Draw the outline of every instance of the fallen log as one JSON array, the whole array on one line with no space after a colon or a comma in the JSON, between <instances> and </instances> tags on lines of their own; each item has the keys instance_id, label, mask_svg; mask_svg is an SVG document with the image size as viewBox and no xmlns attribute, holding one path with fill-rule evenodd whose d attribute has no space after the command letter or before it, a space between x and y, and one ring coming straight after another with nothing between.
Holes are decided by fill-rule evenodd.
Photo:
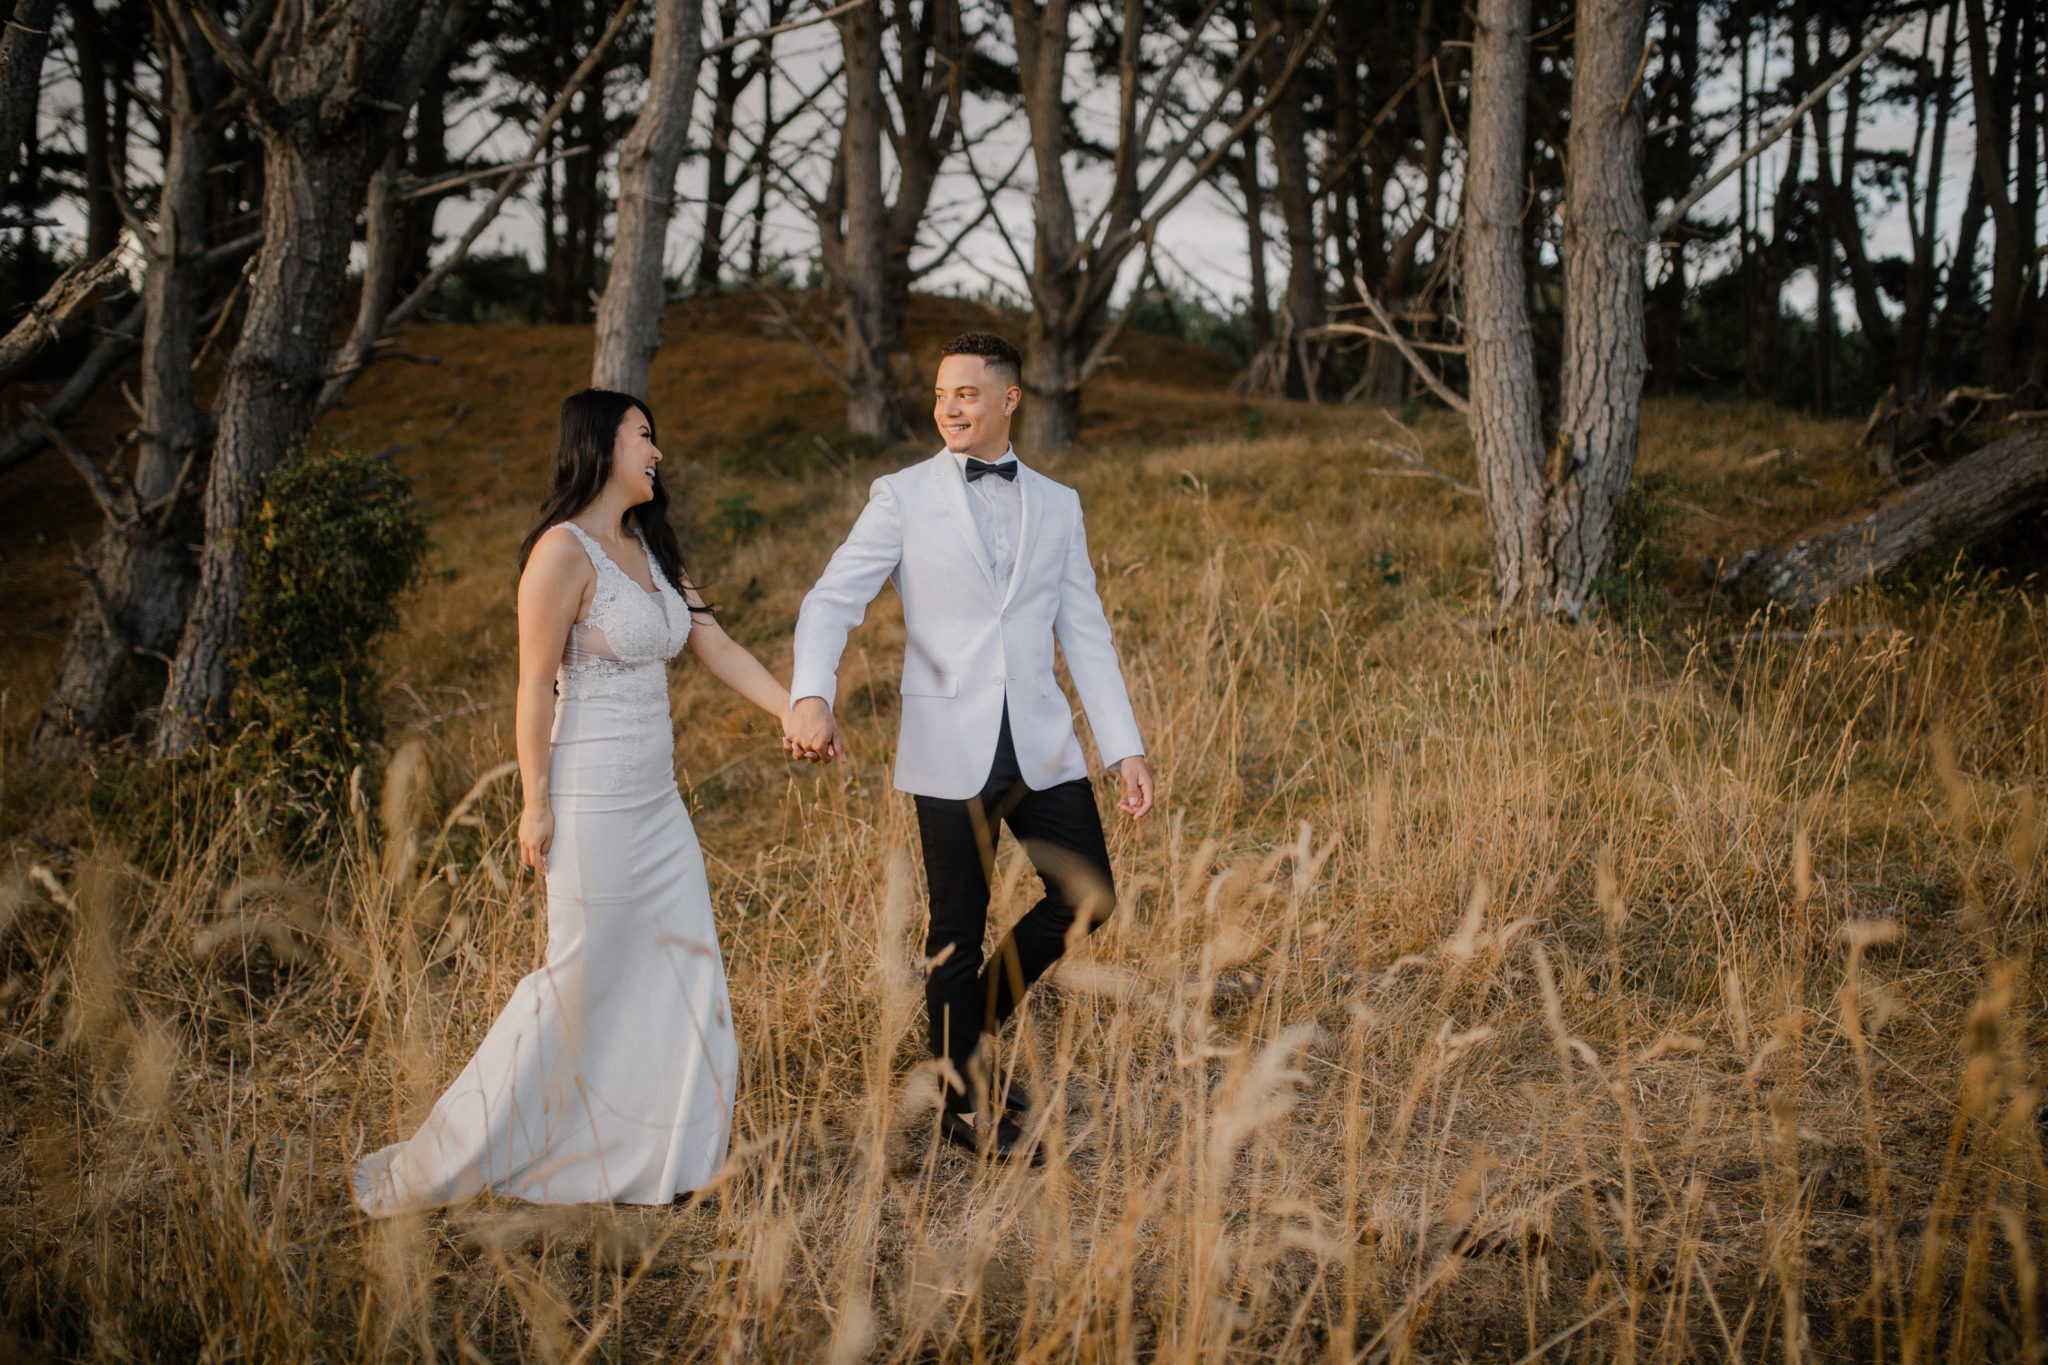
<instances>
[{"instance_id":1,"label":"fallen log","mask_svg":"<svg viewBox=\"0 0 2048 1365\"><path fill-rule=\"evenodd\" d=\"M1814 530L1788 545L1748 551L1720 578L1721 588L1741 600L1765 600L1809 610L1833 595L1882 575L1916 554L1952 541L1960 547L1987 542L2048 509L2048 431L2026 430L1996 440L1919 483L1842 522Z\"/></svg>"}]
</instances>

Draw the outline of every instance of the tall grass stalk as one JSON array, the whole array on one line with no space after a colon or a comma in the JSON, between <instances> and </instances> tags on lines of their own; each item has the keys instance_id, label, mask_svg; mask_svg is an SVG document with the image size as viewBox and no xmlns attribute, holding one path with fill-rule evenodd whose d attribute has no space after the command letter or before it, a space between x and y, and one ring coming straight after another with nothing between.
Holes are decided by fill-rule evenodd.
<instances>
[{"instance_id":1,"label":"tall grass stalk","mask_svg":"<svg viewBox=\"0 0 2048 1365\"><path fill-rule=\"evenodd\" d=\"M743 1058L732 1155L712 1186L670 1209L535 1208L492 1202L372 1226L349 1208L352 1162L412 1126L541 950L540 891L516 860L509 738L510 633L478 640L503 603L509 518L442 531L455 571L423 591L393 685L437 700L397 747L375 812L360 794L319 857L287 862L253 792L184 787L177 847L147 869L90 817L14 835L0 895L0 1064L7 1084L3 1327L17 1349L73 1358L988 1361L1881 1358L2039 1360L2044 1171L2037 1129L2048 637L2037 599L1968 587L1906 605L1873 595L1834 604L1816 630L1703 617L1677 636L1475 625L1484 556L1476 515L1433 490L1373 481L1344 446L1272 440L1073 463L1096 527L1098 569L1165 795L1153 820L1111 829L1120 902L1035 992L993 1059L1038 1097L1044 1168L977 1164L934 1139L935 1079L923 1055L914 821L885 775L900 617L885 603L849 655L843 705L855 761L823 772L786 767L768 736L697 672L678 672L679 766L710 856ZM723 578L760 586L730 626L776 660L798 597L860 497L850 476L815 516L780 516L732 553ZM1026 862L1003 848L993 915L1006 924L1033 899Z\"/></svg>"}]
</instances>

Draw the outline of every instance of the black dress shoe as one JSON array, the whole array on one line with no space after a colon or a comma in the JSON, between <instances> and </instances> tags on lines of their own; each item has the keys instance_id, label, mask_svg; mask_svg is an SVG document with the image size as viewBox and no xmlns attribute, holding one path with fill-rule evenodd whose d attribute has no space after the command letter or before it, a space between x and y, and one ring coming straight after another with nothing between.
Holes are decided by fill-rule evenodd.
<instances>
[{"instance_id":1,"label":"black dress shoe","mask_svg":"<svg viewBox=\"0 0 2048 1365\"><path fill-rule=\"evenodd\" d=\"M1001 1109L1006 1113L1020 1116L1028 1113L1033 1107L1033 1102L1019 1082L1012 1078L1004 1083L1000 1104Z\"/></svg>"},{"instance_id":2,"label":"black dress shoe","mask_svg":"<svg viewBox=\"0 0 2048 1365\"><path fill-rule=\"evenodd\" d=\"M1042 1163L1042 1155L1036 1144L1026 1142L1019 1126L1007 1119L999 1119L990 1127L970 1123L952 1111L944 1111L940 1118L940 1133L951 1144L974 1153L1025 1161L1034 1166Z\"/></svg>"}]
</instances>

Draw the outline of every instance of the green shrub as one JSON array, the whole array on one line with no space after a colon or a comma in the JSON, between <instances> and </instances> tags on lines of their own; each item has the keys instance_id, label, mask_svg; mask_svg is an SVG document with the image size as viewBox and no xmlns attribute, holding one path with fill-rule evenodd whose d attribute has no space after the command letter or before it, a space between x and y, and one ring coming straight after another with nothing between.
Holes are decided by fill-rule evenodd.
<instances>
[{"instance_id":1,"label":"green shrub","mask_svg":"<svg viewBox=\"0 0 2048 1365\"><path fill-rule=\"evenodd\" d=\"M269 475L244 535L250 577L242 614L233 706L235 768L258 770L287 784L293 796L330 806L345 794L350 772L363 763L382 734L373 661L376 639L399 623L401 598L419 575L428 541L409 482L388 461L352 452L307 450L291 455Z\"/></svg>"}]
</instances>

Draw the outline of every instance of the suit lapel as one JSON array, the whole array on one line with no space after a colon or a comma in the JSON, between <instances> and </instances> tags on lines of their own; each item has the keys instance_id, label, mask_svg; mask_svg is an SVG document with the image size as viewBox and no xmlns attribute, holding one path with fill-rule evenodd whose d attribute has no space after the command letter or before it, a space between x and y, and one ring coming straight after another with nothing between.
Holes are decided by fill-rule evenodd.
<instances>
[{"instance_id":1,"label":"suit lapel","mask_svg":"<svg viewBox=\"0 0 2048 1365\"><path fill-rule=\"evenodd\" d=\"M964 480L950 451L942 450L929 464L958 530L981 576L992 592L1000 592L1002 585L998 585L989 566L989 555L970 509Z\"/></svg>"},{"instance_id":2,"label":"suit lapel","mask_svg":"<svg viewBox=\"0 0 2048 1365\"><path fill-rule=\"evenodd\" d=\"M1022 511L1017 548L1010 581L1004 588L1002 605L1006 609L1016 594L1024 576L1041 517L1042 498L1036 473L1023 465L1019 460L1018 481L1021 495Z\"/></svg>"}]
</instances>

